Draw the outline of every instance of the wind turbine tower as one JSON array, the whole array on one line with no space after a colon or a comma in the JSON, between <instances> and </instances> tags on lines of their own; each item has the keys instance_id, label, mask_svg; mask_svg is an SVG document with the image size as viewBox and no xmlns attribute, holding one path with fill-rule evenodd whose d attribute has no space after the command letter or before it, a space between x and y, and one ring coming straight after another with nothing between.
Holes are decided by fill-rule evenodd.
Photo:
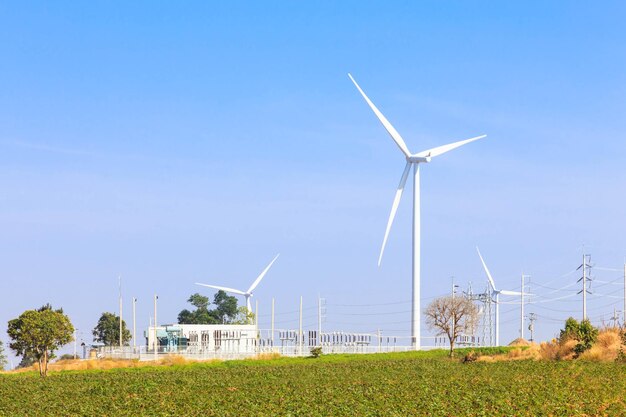
<instances>
[{"instance_id":1,"label":"wind turbine tower","mask_svg":"<svg viewBox=\"0 0 626 417\"><path fill-rule=\"evenodd\" d=\"M420 164L430 162L432 158L440 155L466 144L485 137L487 135L483 135L430 149L415 154L411 153L402 137L367 96L352 76L348 75L366 102L377 117L405 157L406 163L401 179L394 198L377 265L380 266L391 226L393 222L409 173L413 167L413 216L412 239L412 300L411 331L412 347L416 350L420 349L420 273L421 269L420 246Z\"/></svg>"},{"instance_id":2,"label":"wind turbine tower","mask_svg":"<svg viewBox=\"0 0 626 417\"><path fill-rule=\"evenodd\" d=\"M495 301L495 345L500 346L499 340L500 332L499 323L499 307L500 303L499 298L500 295L521 296L523 292L512 291L506 290L499 290L495 288L495 283L489 270L477 246L477 251L491 287L491 291L492 297Z\"/></svg>"}]
</instances>

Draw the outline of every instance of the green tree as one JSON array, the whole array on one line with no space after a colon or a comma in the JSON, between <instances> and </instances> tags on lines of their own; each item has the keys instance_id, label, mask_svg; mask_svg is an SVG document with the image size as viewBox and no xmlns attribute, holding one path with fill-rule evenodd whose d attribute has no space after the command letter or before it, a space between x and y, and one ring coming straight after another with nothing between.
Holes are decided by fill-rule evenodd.
<instances>
[{"instance_id":1,"label":"green tree","mask_svg":"<svg viewBox=\"0 0 626 417\"><path fill-rule=\"evenodd\" d=\"M231 321L231 324L242 324L240 325L254 324L255 318L255 314L248 310L246 306L242 306L237 309L237 314L234 320Z\"/></svg>"},{"instance_id":2,"label":"green tree","mask_svg":"<svg viewBox=\"0 0 626 417\"><path fill-rule=\"evenodd\" d=\"M8 362L7 363L7 358L4 352L4 347L2 341L0 341L0 370L4 370Z\"/></svg>"},{"instance_id":3,"label":"green tree","mask_svg":"<svg viewBox=\"0 0 626 417\"><path fill-rule=\"evenodd\" d=\"M208 297L200 295L199 293L195 293L191 295L187 301L197 308L198 309L208 310L208 307L210 303Z\"/></svg>"},{"instance_id":4,"label":"green tree","mask_svg":"<svg viewBox=\"0 0 626 417\"><path fill-rule=\"evenodd\" d=\"M119 345L120 337L120 317L113 313L103 312L101 316L92 332L94 337L94 341L102 343L107 346L114 346ZM127 328L125 321L122 320L122 345L128 345L132 337L131 333Z\"/></svg>"},{"instance_id":5,"label":"green tree","mask_svg":"<svg viewBox=\"0 0 626 417\"><path fill-rule=\"evenodd\" d=\"M211 315L208 308L209 304L209 298L198 293L193 293L187 301L197 308L193 311L185 309L180 312L178 316L178 324L214 324L218 323L217 319Z\"/></svg>"},{"instance_id":6,"label":"green tree","mask_svg":"<svg viewBox=\"0 0 626 417\"><path fill-rule=\"evenodd\" d=\"M578 340L578 336L579 330L580 325L577 320L572 317L570 317L566 320L564 328L560 331L559 338L559 342L562 344L569 340Z\"/></svg>"},{"instance_id":7,"label":"green tree","mask_svg":"<svg viewBox=\"0 0 626 417\"><path fill-rule=\"evenodd\" d=\"M599 332L597 328L592 325L589 319L585 319L580 322L578 334L578 339L579 343L575 346L574 350L577 356L578 356L588 349L590 349L597 340Z\"/></svg>"},{"instance_id":8,"label":"green tree","mask_svg":"<svg viewBox=\"0 0 626 417\"><path fill-rule=\"evenodd\" d=\"M598 334L598 329L592 325L589 319L585 319L580 322L571 317L566 320L564 329L560 330L559 341L562 344L569 340L574 340L578 342L574 347L575 357L579 356L585 351L591 348L597 340Z\"/></svg>"},{"instance_id":9,"label":"green tree","mask_svg":"<svg viewBox=\"0 0 626 417\"><path fill-rule=\"evenodd\" d=\"M215 309L210 312L215 316L219 323L231 323L236 317L238 313L237 301L236 297L227 295L225 291L219 290L214 296L214 305L216 305Z\"/></svg>"},{"instance_id":10,"label":"green tree","mask_svg":"<svg viewBox=\"0 0 626 417\"><path fill-rule=\"evenodd\" d=\"M30 367L38 361L32 353L27 353L22 356L22 357L18 365L17 364L17 368L26 368Z\"/></svg>"},{"instance_id":11,"label":"green tree","mask_svg":"<svg viewBox=\"0 0 626 417\"><path fill-rule=\"evenodd\" d=\"M232 296L228 296L224 291L220 290L214 296L214 301L215 309L209 309L210 302L208 297L200 295L199 293L192 294L187 301L195 307L195 310L191 311L187 309L183 309L178 316L178 324L214 324L231 323L237 317L237 299Z\"/></svg>"},{"instance_id":12,"label":"green tree","mask_svg":"<svg viewBox=\"0 0 626 417\"><path fill-rule=\"evenodd\" d=\"M67 316L63 314L62 309L55 310L48 304L37 310L28 310L24 312L17 318L9 321L7 333L12 340L9 347L19 355L30 355L37 360L41 377L47 376L48 362L53 356L54 351L73 340L74 327Z\"/></svg>"}]
</instances>

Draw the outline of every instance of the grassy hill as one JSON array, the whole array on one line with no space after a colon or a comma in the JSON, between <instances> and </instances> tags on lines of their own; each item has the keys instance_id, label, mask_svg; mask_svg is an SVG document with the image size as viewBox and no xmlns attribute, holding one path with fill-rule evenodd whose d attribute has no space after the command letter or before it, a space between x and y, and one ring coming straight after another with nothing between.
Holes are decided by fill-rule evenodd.
<instances>
[{"instance_id":1,"label":"grassy hill","mask_svg":"<svg viewBox=\"0 0 626 417\"><path fill-rule=\"evenodd\" d=\"M291 416L400 416L419 415L442 416L545 416L597 415L626 416L626 365L617 363L529 361L477 362L464 364L457 360L446 359L444 351L367 355L328 355L316 359L288 358L179 365L164 367L145 367L122 369L54 372L44 380L33 372L0 375L0 416L38 415L140 415Z\"/></svg>"}]
</instances>

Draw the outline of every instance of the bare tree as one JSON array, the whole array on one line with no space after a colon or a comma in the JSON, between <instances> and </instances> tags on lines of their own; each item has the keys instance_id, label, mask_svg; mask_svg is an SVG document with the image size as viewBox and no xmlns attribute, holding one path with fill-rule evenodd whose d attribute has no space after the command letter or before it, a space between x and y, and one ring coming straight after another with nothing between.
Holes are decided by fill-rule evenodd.
<instances>
[{"instance_id":1,"label":"bare tree","mask_svg":"<svg viewBox=\"0 0 626 417\"><path fill-rule=\"evenodd\" d=\"M452 357L455 341L459 335L474 330L478 314L478 309L472 301L464 297L457 297L447 296L434 299L427 307L425 311L426 321L429 328L436 331L438 335L446 335L450 343L450 355Z\"/></svg>"}]
</instances>

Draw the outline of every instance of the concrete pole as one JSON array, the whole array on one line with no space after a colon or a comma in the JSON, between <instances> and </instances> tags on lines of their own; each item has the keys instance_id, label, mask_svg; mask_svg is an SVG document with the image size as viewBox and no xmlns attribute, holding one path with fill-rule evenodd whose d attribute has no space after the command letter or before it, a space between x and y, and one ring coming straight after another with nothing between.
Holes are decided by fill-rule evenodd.
<instances>
[{"instance_id":1,"label":"concrete pole","mask_svg":"<svg viewBox=\"0 0 626 417\"><path fill-rule=\"evenodd\" d=\"M275 306L275 302L274 298L272 298L271 313L271 334L270 336L272 348L274 345L274 326Z\"/></svg>"},{"instance_id":2,"label":"concrete pole","mask_svg":"<svg viewBox=\"0 0 626 417\"><path fill-rule=\"evenodd\" d=\"M321 346L322 325L322 313L321 298L318 294L318 335L317 337L318 345Z\"/></svg>"},{"instance_id":3,"label":"concrete pole","mask_svg":"<svg viewBox=\"0 0 626 417\"><path fill-rule=\"evenodd\" d=\"M122 328L123 330L122 323L122 314L123 316L122 307L122 300L121 279L121 275L119 278L119 310L120 314L119 319L119 343L120 349L123 345L123 337Z\"/></svg>"},{"instance_id":4,"label":"concrete pole","mask_svg":"<svg viewBox=\"0 0 626 417\"><path fill-rule=\"evenodd\" d=\"M454 277L451 277L451 294L453 300L455 297L455 290Z\"/></svg>"},{"instance_id":5,"label":"concrete pole","mask_svg":"<svg viewBox=\"0 0 626 417\"><path fill-rule=\"evenodd\" d=\"M299 320L299 354L302 355L303 349L303 333L302 316L303 302L303 298L301 295L300 299Z\"/></svg>"},{"instance_id":6,"label":"concrete pole","mask_svg":"<svg viewBox=\"0 0 626 417\"><path fill-rule=\"evenodd\" d=\"M133 298L132 308L133 320L133 347L136 348L136 302L137 300L134 296Z\"/></svg>"},{"instance_id":7,"label":"concrete pole","mask_svg":"<svg viewBox=\"0 0 626 417\"><path fill-rule=\"evenodd\" d=\"M522 300L521 304L519 321L520 319L519 328L519 336L522 340L524 337L524 273L522 273L522 288L520 292L521 294L520 296Z\"/></svg>"},{"instance_id":8,"label":"concrete pole","mask_svg":"<svg viewBox=\"0 0 626 417\"><path fill-rule=\"evenodd\" d=\"M154 332L154 338L153 342L154 346L154 360L156 361L158 357L158 352L157 331L157 303L158 297L155 293L154 298L154 328L153 326Z\"/></svg>"},{"instance_id":9,"label":"concrete pole","mask_svg":"<svg viewBox=\"0 0 626 417\"><path fill-rule=\"evenodd\" d=\"M455 317L454 308L455 290L454 277L451 277L451 295L453 302L453 308L451 328L452 328L453 342L456 338L454 337L455 333Z\"/></svg>"}]
</instances>

